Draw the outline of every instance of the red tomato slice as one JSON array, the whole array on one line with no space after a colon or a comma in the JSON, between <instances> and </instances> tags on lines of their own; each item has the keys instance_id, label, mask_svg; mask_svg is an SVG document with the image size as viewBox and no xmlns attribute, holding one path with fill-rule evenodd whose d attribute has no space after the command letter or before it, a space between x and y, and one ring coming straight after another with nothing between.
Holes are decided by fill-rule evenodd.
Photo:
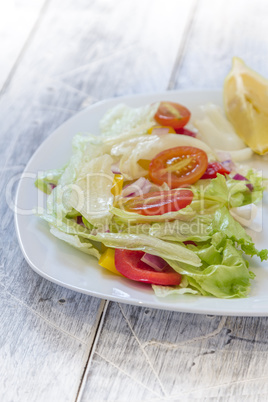
<instances>
[{"instance_id":1,"label":"red tomato slice","mask_svg":"<svg viewBox=\"0 0 268 402\"><path fill-rule=\"evenodd\" d=\"M221 163L217 162L212 162L214 163L209 163L207 168L204 174L201 178L202 179L212 179L217 177L217 173L219 173L223 175L227 175L230 174L231 171L222 166Z\"/></svg>"},{"instance_id":2,"label":"red tomato slice","mask_svg":"<svg viewBox=\"0 0 268 402\"><path fill-rule=\"evenodd\" d=\"M154 117L158 124L165 126L169 126L177 129L185 126L188 122L190 118L191 114L189 110L185 107L179 104L172 102L168 102L162 101L160 104Z\"/></svg>"},{"instance_id":3,"label":"red tomato slice","mask_svg":"<svg viewBox=\"0 0 268 402\"><path fill-rule=\"evenodd\" d=\"M177 189L173 190L158 192L148 193L144 195L130 198L123 206L130 212L134 212L138 213L142 215L162 215L169 212L177 211L185 207L191 203L193 198L193 194L191 190L185 189Z\"/></svg>"},{"instance_id":4,"label":"red tomato slice","mask_svg":"<svg viewBox=\"0 0 268 402\"><path fill-rule=\"evenodd\" d=\"M165 181L172 189L194 183L202 177L206 170L208 165L208 161L207 154L202 150L197 148L184 146L182 147L177 147L166 150L160 153L153 158L149 166L149 177L155 184L162 185Z\"/></svg>"},{"instance_id":5,"label":"red tomato slice","mask_svg":"<svg viewBox=\"0 0 268 402\"><path fill-rule=\"evenodd\" d=\"M193 137L196 138L196 133L195 133L192 131L185 128L178 128L180 129L175 129L175 132L178 134L180 134Z\"/></svg>"},{"instance_id":6,"label":"red tomato slice","mask_svg":"<svg viewBox=\"0 0 268 402\"><path fill-rule=\"evenodd\" d=\"M119 249L115 249L115 266L118 271L124 276L132 280L146 283L151 284L171 286L174 285L179 285L181 281L181 275L173 270L168 264L164 270L160 272L156 271L148 265L141 260L141 259L145 253L141 251Z\"/></svg>"}]
</instances>

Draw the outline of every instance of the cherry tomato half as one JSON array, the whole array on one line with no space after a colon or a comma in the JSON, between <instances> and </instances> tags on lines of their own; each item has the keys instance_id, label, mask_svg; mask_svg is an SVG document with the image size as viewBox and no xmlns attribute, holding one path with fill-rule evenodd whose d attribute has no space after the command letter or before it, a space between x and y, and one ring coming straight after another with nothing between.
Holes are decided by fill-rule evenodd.
<instances>
[{"instance_id":1,"label":"cherry tomato half","mask_svg":"<svg viewBox=\"0 0 268 402\"><path fill-rule=\"evenodd\" d=\"M163 101L160 104L154 117L157 123L164 126L169 126L175 129L175 130L184 127L188 122L190 118L191 114L189 110L185 107L179 104L172 102L168 102Z\"/></svg>"},{"instance_id":2,"label":"cherry tomato half","mask_svg":"<svg viewBox=\"0 0 268 402\"><path fill-rule=\"evenodd\" d=\"M217 173L219 173L223 175L227 175L230 174L231 171L222 166L222 164L218 162L212 162L214 163L209 163L205 172L201 179L212 179L217 177Z\"/></svg>"},{"instance_id":3,"label":"cherry tomato half","mask_svg":"<svg viewBox=\"0 0 268 402\"><path fill-rule=\"evenodd\" d=\"M191 203L193 198L193 194L191 190L187 189L177 189L168 191L156 192L148 193L144 195L130 198L124 205L125 209L130 212L134 212L143 215L162 215L169 212L177 211L184 208Z\"/></svg>"},{"instance_id":4,"label":"cherry tomato half","mask_svg":"<svg viewBox=\"0 0 268 402\"><path fill-rule=\"evenodd\" d=\"M115 249L115 266L118 271L124 276L132 280L146 283L151 284L164 285L168 286L171 285L179 285L181 281L181 275L173 270L168 264L161 272L156 271L148 265L141 260L141 259L145 253L141 251L127 250L119 249Z\"/></svg>"},{"instance_id":5,"label":"cherry tomato half","mask_svg":"<svg viewBox=\"0 0 268 402\"><path fill-rule=\"evenodd\" d=\"M177 147L166 150L160 153L153 158L149 166L149 175L152 182L161 186L165 181L172 189L194 183L202 177L206 170L208 165L208 161L207 154L202 150L197 148L184 146L182 147Z\"/></svg>"}]
</instances>

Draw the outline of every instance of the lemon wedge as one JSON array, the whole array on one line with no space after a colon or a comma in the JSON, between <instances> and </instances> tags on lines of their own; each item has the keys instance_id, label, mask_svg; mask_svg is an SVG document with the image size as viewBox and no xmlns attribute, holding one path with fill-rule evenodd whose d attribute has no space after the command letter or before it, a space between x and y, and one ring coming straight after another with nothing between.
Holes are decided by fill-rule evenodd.
<instances>
[{"instance_id":1,"label":"lemon wedge","mask_svg":"<svg viewBox=\"0 0 268 402\"><path fill-rule=\"evenodd\" d=\"M234 127L236 132L251 149L255 152L262 155L268 152L268 80L263 77L248 67L240 58L234 57L231 71L227 76L224 83L224 103L226 115Z\"/></svg>"}]
</instances>

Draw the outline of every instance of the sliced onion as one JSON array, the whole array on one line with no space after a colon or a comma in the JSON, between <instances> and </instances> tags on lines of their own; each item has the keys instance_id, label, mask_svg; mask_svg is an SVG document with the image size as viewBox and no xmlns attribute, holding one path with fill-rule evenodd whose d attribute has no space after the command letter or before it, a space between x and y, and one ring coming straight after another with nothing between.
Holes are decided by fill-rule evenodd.
<instances>
[{"instance_id":1,"label":"sliced onion","mask_svg":"<svg viewBox=\"0 0 268 402\"><path fill-rule=\"evenodd\" d=\"M82 216L77 216L76 218L77 224L81 225L81 226L85 227L84 222L83 224Z\"/></svg>"},{"instance_id":2,"label":"sliced onion","mask_svg":"<svg viewBox=\"0 0 268 402\"><path fill-rule=\"evenodd\" d=\"M113 174L119 174L121 173L119 167L119 162L111 165L111 170Z\"/></svg>"},{"instance_id":3,"label":"sliced onion","mask_svg":"<svg viewBox=\"0 0 268 402\"><path fill-rule=\"evenodd\" d=\"M231 159L227 160L225 160L221 162L221 165L228 170L231 171L235 170L235 165Z\"/></svg>"},{"instance_id":4,"label":"sliced onion","mask_svg":"<svg viewBox=\"0 0 268 402\"><path fill-rule=\"evenodd\" d=\"M133 196L133 197L148 193L149 192L151 188L151 184L149 180L144 178L145 177L141 177L133 183L128 185L123 188L122 192L122 196L124 197L128 197Z\"/></svg>"},{"instance_id":5,"label":"sliced onion","mask_svg":"<svg viewBox=\"0 0 268 402\"><path fill-rule=\"evenodd\" d=\"M248 179L244 176L238 173L234 175L233 178L235 180L247 181Z\"/></svg>"},{"instance_id":6,"label":"sliced onion","mask_svg":"<svg viewBox=\"0 0 268 402\"><path fill-rule=\"evenodd\" d=\"M232 151L229 151L229 152L231 156L232 160L238 162L250 159L252 157L253 151L248 147L238 150Z\"/></svg>"},{"instance_id":7,"label":"sliced onion","mask_svg":"<svg viewBox=\"0 0 268 402\"><path fill-rule=\"evenodd\" d=\"M245 148L233 151L229 150L229 151L220 150L218 149L217 148L216 153L220 161L231 159L236 162L239 162L250 159L253 153L253 151L248 147Z\"/></svg>"},{"instance_id":8,"label":"sliced onion","mask_svg":"<svg viewBox=\"0 0 268 402\"><path fill-rule=\"evenodd\" d=\"M51 188L52 191L56 186L55 184L51 183L49 183L49 185Z\"/></svg>"},{"instance_id":9,"label":"sliced onion","mask_svg":"<svg viewBox=\"0 0 268 402\"><path fill-rule=\"evenodd\" d=\"M236 175L234 176L233 177L234 180L243 181L248 181L248 179L244 176L240 174L236 173L238 174L234 174ZM252 184L250 183L246 184L246 186L250 189L248 190L253 191L254 188Z\"/></svg>"},{"instance_id":10,"label":"sliced onion","mask_svg":"<svg viewBox=\"0 0 268 402\"><path fill-rule=\"evenodd\" d=\"M168 134L169 132L169 128L167 127L157 127L152 130L152 135L159 135Z\"/></svg>"},{"instance_id":11,"label":"sliced onion","mask_svg":"<svg viewBox=\"0 0 268 402\"><path fill-rule=\"evenodd\" d=\"M216 151L216 154L220 161L221 162L225 161L226 160L231 160L231 154L227 151L218 151L220 150Z\"/></svg>"},{"instance_id":12,"label":"sliced onion","mask_svg":"<svg viewBox=\"0 0 268 402\"><path fill-rule=\"evenodd\" d=\"M176 133L179 134L189 136L195 138L197 137L197 133L193 131L183 127L184 128L175 129Z\"/></svg>"},{"instance_id":13,"label":"sliced onion","mask_svg":"<svg viewBox=\"0 0 268 402\"><path fill-rule=\"evenodd\" d=\"M166 261L160 257L158 256L147 253L145 253L141 259L141 261L145 263L155 270L159 272L163 271L168 265Z\"/></svg>"}]
</instances>

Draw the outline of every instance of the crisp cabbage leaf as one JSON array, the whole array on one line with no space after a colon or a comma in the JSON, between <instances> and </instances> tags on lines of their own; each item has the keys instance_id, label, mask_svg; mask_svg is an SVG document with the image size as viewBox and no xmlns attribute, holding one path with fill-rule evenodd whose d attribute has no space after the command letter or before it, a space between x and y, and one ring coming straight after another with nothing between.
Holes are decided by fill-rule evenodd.
<instances>
[{"instance_id":1,"label":"crisp cabbage leaf","mask_svg":"<svg viewBox=\"0 0 268 402\"><path fill-rule=\"evenodd\" d=\"M192 251L183 245L170 243L151 236L143 235L136 235L124 233L115 233L92 231L79 225L73 221L64 218L59 222L55 216L44 213L39 216L51 225L63 232L68 234L81 236L86 239L103 243L105 246L113 248L120 248L134 250L140 250L161 257L166 260L169 259L190 264L195 267L199 266L201 263L199 257Z\"/></svg>"},{"instance_id":2,"label":"crisp cabbage leaf","mask_svg":"<svg viewBox=\"0 0 268 402\"><path fill-rule=\"evenodd\" d=\"M72 185L70 197L70 204L75 210L79 211L84 218L91 224L94 226L99 225L103 225L103 229L108 226L112 216L110 209L113 204L114 197L111 192L111 190L113 183L114 175L111 170L111 167L113 160L111 156L106 154L93 159L84 165L76 182Z\"/></svg>"},{"instance_id":3,"label":"crisp cabbage leaf","mask_svg":"<svg viewBox=\"0 0 268 402\"><path fill-rule=\"evenodd\" d=\"M47 194L51 194L53 188L50 184L57 185L60 178L64 172L65 168L64 166L64 168L47 170L48 171L42 172L38 172L38 176L35 182L35 186L40 190Z\"/></svg>"},{"instance_id":4,"label":"crisp cabbage leaf","mask_svg":"<svg viewBox=\"0 0 268 402\"><path fill-rule=\"evenodd\" d=\"M93 256L98 259L99 259L101 254L100 253L98 249L94 247L90 241L80 236L76 235L68 234L61 231L55 227L51 227L50 231L52 235L74 247L81 251L85 253Z\"/></svg>"},{"instance_id":5,"label":"crisp cabbage leaf","mask_svg":"<svg viewBox=\"0 0 268 402\"><path fill-rule=\"evenodd\" d=\"M132 108L124 104L119 104L113 108L106 112L100 122L100 128L102 136L119 136L126 133L134 130L142 126L146 130L155 124L154 116L157 110L159 103L153 103L155 104L148 105L138 108Z\"/></svg>"},{"instance_id":6,"label":"crisp cabbage leaf","mask_svg":"<svg viewBox=\"0 0 268 402\"><path fill-rule=\"evenodd\" d=\"M121 223L126 224L131 223L129 224L138 223L148 223L159 222L170 221L175 219L179 219L185 221L189 220L196 215L196 211L195 211L189 206L185 208L178 211L173 212L169 212L162 215L142 215L137 213L131 212L126 211L126 210L115 207L111 207L111 212L114 216L114 221L119 224Z\"/></svg>"},{"instance_id":7,"label":"crisp cabbage leaf","mask_svg":"<svg viewBox=\"0 0 268 402\"><path fill-rule=\"evenodd\" d=\"M62 186L74 183L77 179L80 173L80 171L86 163L90 162L92 158L96 158L104 153L103 145L100 139L92 135L87 135L77 134L73 139L72 144L72 148L73 152L69 162L59 180L58 184Z\"/></svg>"},{"instance_id":8,"label":"crisp cabbage leaf","mask_svg":"<svg viewBox=\"0 0 268 402\"><path fill-rule=\"evenodd\" d=\"M198 215L190 221L184 221L176 220L169 222L161 222L152 224L149 230L149 235L157 237L166 240L172 241L183 242L188 241L201 242L209 240L211 236L211 224L213 219L211 215L206 215L202 216Z\"/></svg>"},{"instance_id":9,"label":"crisp cabbage leaf","mask_svg":"<svg viewBox=\"0 0 268 402\"><path fill-rule=\"evenodd\" d=\"M161 298L162 297L166 297L171 295L175 295L192 294L199 294L198 290L194 289L189 286L189 283L186 276L182 276L181 281L181 283L177 286L170 286L152 285L152 287L154 291L156 296Z\"/></svg>"}]
</instances>

